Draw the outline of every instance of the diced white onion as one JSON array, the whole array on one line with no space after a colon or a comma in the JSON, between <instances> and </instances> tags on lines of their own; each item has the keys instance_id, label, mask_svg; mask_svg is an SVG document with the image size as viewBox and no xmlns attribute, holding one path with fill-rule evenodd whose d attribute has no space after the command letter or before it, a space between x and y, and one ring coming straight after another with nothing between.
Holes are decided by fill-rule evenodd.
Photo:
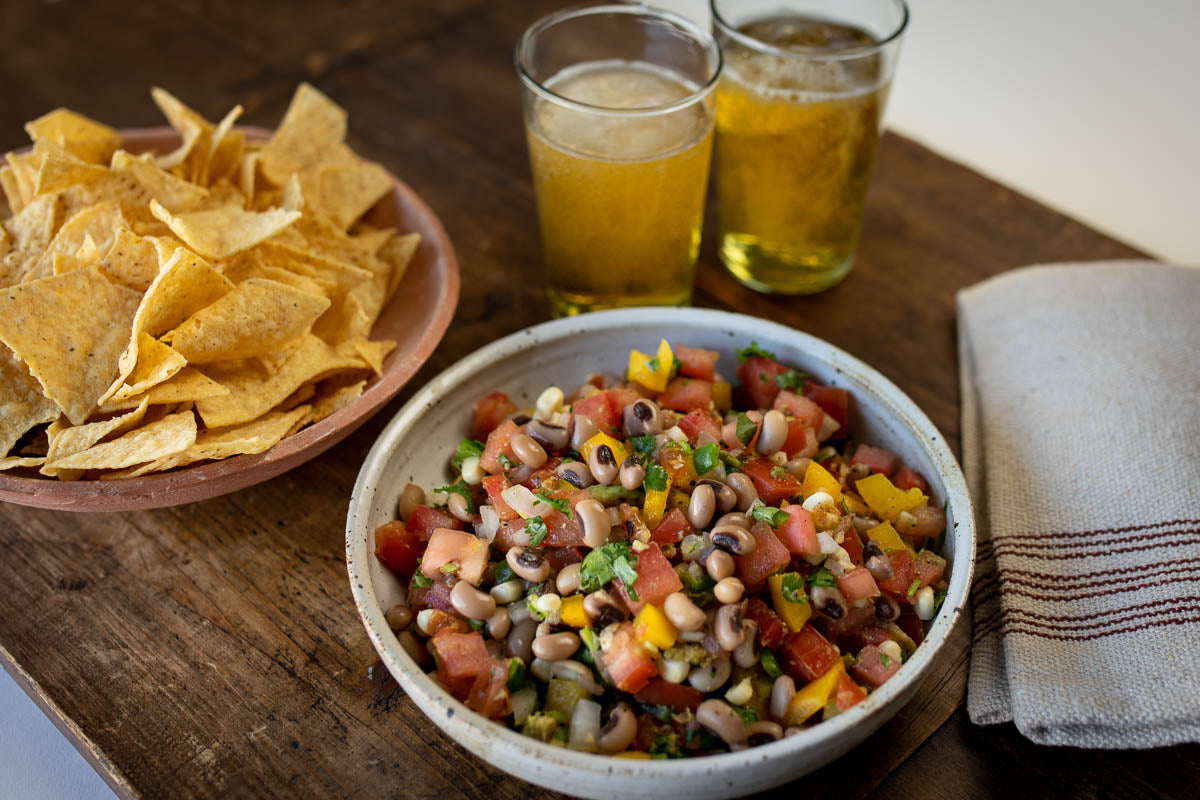
<instances>
[{"instance_id":1,"label":"diced white onion","mask_svg":"<svg viewBox=\"0 0 1200 800\"><path fill-rule=\"evenodd\" d=\"M811 512L819 508L824 508L836 510L832 496L823 490L820 490L815 492L803 501L803 508Z\"/></svg>"},{"instance_id":2,"label":"diced white onion","mask_svg":"<svg viewBox=\"0 0 1200 800\"><path fill-rule=\"evenodd\" d=\"M601 707L599 703L586 699L581 699L577 702L570 721L569 738L569 747L574 750L595 751L600 732L600 725Z\"/></svg>"},{"instance_id":3,"label":"diced white onion","mask_svg":"<svg viewBox=\"0 0 1200 800\"><path fill-rule=\"evenodd\" d=\"M914 607L918 617L924 621L928 621L934 618L935 595L932 587L927 585L921 588L916 594L914 601Z\"/></svg>"},{"instance_id":4,"label":"diced white onion","mask_svg":"<svg viewBox=\"0 0 1200 800\"><path fill-rule=\"evenodd\" d=\"M537 419L546 420L561 406L564 400L564 393L558 386L549 386L540 394L535 404L535 412L533 416Z\"/></svg>"},{"instance_id":5,"label":"diced white onion","mask_svg":"<svg viewBox=\"0 0 1200 800\"><path fill-rule=\"evenodd\" d=\"M551 506L538 500L530 489L521 485L514 485L503 490L500 495L504 501L523 518L527 519L536 516L544 515L554 510Z\"/></svg>"},{"instance_id":6,"label":"diced white onion","mask_svg":"<svg viewBox=\"0 0 1200 800\"><path fill-rule=\"evenodd\" d=\"M418 612L416 619L417 629L426 636L431 636L433 632L432 629L432 618L434 609L424 609Z\"/></svg>"},{"instance_id":7,"label":"diced white onion","mask_svg":"<svg viewBox=\"0 0 1200 800\"><path fill-rule=\"evenodd\" d=\"M684 442L688 441L688 437L686 433L681 430L678 426L673 426L665 431L666 436L676 442Z\"/></svg>"},{"instance_id":8,"label":"diced white onion","mask_svg":"<svg viewBox=\"0 0 1200 800\"><path fill-rule=\"evenodd\" d=\"M691 665L686 661L664 658L661 663L660 672L660 677L668 682L678 684L683 682L687 677L691 669Z\"/></svg>"},{"instance_id":9,"label":"diced white onion","mask_svg":"<svg viewBox=\"0 0 1200 800\"><path fill-rule=\"evenodd\" d=\"M824 442L840 429L840 423L833 419L829 414L825 414L822 423L821 427L817 434L817 438L818 442Z\"/></svg>"},{"instance_id":10,"label":"diced white onion","mask_svg":"<svg viewBox=\"0 0 1200 800\"><path fill-rule=\"evenodd\" d=\"M888 657L890 661L898 664L902 663L903 657L902 651L900 645L894 641L889 639L878 646L881 653Z\"/></svg>"},{"instance_id":11,"label":"diced white onion","mask_svg":"<svg viewBox=\"0 0 1200 800\"><path fill-rule=\"evenodd\" d=\"M472 456L463 460L461 469L464 482L474 485L481 483L485 474L480 465L480 458L477 456Z\"/></svg>"},{"instance_id":12,"label":"diced white onion","mask_svg":"<svg viewBox=\"0 0 1200 800\"><path fill-rule=\"evenodd\" d=\"M526 687L512 694L511 701L514 725L520 726L533 711L536 707L537 699L537 690L533 687Z\"/></svg>"},{"instance_id":13,"label":"diced white onion","mask_svg":"<svg viewBox=\"0 0 1200 800\"><path fill-rule=\"evenodd\" d=\"M820 552L827 555L834 553L840 548L829 533L822 531L817 534L817 538Z\"/></svg>"},{"instance_id":14,"label":"diced white onion","mask_svg":"<svg viewBox=\"0 0 1200 800\"><path fill-rule=\"evenodd\" d=\"M500 520L497 512L494 507L487 505L480 505L479 510L481 520L480 524L475 526L475 530L477 537L490 543L494 540L500 524Z\"/></svg>"},{"instance_id":15,"label":"diced white onion","mask_svg":"<svg viewBox=\"0 0 1200 800\"><path fill-rule=\"evenodd\" d=\"M785 466L788 460L787 454L782 450L778 450L768 458L776 466Z\"/></svg>"},{"instance_id":16,"label":"diced white onion","mask_svg":"<svg viewBox=\"0 0 1200 800\"><path fill-rule=\"evenodd\" d=\"M728 690L725 694L725 699L733 705L742 706L749 702L753 696L753 689L749 678L747 677Z\"/></svg>"},{"instance_id":17,"label":"diced white onion","mask_svg":"<svg viewBox=\"0 0 1200 800\"><path fill-rule=\"evenodd\" d=\"M556 613L561 609L562 601L560 596L554 593L546 593L539 596L536 602L537 610L546 615L550 615Z\"/></svg>"}]
</instances>

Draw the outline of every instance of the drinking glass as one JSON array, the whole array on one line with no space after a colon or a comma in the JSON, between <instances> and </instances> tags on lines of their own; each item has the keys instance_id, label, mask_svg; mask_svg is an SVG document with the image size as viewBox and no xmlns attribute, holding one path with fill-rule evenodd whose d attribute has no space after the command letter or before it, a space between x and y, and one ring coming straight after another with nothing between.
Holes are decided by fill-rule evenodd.
<instances>
[{"instance_id":1,"label":"drinking glass","mask_svg":"<svg viewBox=\"0 0 1200 800\"><path fill-rule=\"evenodd\" d=\"M803 295L824 290L844 279L853 266L868 185L880 136L882 116L909 13L903 0L711 0L713 22L726 63L717 94L716 167L720 257L729 271L743 283L759 291Z\"/></svg>"},{"instance_id":2,"label":"drinking glass","mask_svg":"<svg viewBox=\"0 0 1200 800\"><path fill-rule=\"evenodd\" d=\"M713 36L679 15L639 6L604 5L557 12L534 23L516 45L515 59L522 86L524 119L541 231L549 298L555 315L571 315L595 309L635 305L685 305L690 302L694 267L698 252L714 130L714 90L721 68L721 55Z\"/></svg>"}]
</instances>

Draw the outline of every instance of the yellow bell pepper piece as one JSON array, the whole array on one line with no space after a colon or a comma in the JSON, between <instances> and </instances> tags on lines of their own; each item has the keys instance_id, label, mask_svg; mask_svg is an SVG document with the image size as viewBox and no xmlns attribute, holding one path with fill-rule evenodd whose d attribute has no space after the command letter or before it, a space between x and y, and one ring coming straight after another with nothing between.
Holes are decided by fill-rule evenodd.
<instances>
[{"instance_id":1,"label":"yellow bell pepper piece","mask_svg":"<svg viewBox=\"0 0 1200 800\"><path fill-rule=\"evenodd\" d=\"M667 501L670 494L671 484L671 473L668 472L668 482L666 488L662 491L646 489L642 513L643 518L648 528L652 531L661 521L665 513Z\"/></svg>"},{"instance_id":2,"label":"yellow bell pepper piece","mask_svg":"<svg viewBox=\"0 0 1200 800\"><path fill-rule=\"evenodd\" d=\"M843 662L839 659L823 674L797 691L786 711L784 723L788 726L798 726L825 707L830 696L836 687L839 677L845 670Z\"/></svg>"},{"instance_id":3,"label":"yellow bell pepper piece","mask_svg":"<svg viewBox=\"0 0 1200 800\"><path fill-rule=\"evenodd\" d=\"M839 482L830 472L813 460L807 467L801 487L801 494L806 498L822 490L830 494L836 504L841 499L842 494Z\"/></svg>"},{"instance_id":4,"label":"yellow bell pepper piece","mask_svg":"<svg viewBox=\"0 0 1200 800\"><path fill-rule=\"evenodd\" d=\"M636 760L650 760L651 758L649 753L642 751L634 751L625 751L615 754L613 757Z\"/></svg>"},{"instance_id":5,"label":"yellow bell pepper piece","mask_svg":"<svg viewBox=\"0 0 1200 800\"><path fill-rule=\"evenodd\" d=\"M671 478L673 484L682 486L690 484L698 478L691 454L685 451L684 447L677 445L667 445L662 448L659 457L660 463L667 471Z\"/></svg>"},{"instance_id":6,"label":"yellow bell pepper piece","mask_svg":"<svg viewBox=\"0 0 1200 800\"><path fill-rule=\"evenodd\" d=\"M678 631L662 610L650 603L646 603L634 620L634 633L638 641L649 643L660 649L666 649L673 646L678 636Z\"/></svg>"},{"instance_id":7,"label":"yellow bell pepper piece","mask_svg":"<svg viewBox=\"0 0 1200 800\"><path fill-rule=\"evenodd\" d=\"M783 592L783 584L784 578L790 576L799 581L799 592L804 595L804 579L797 573L784 573L769 576L767 580L772 595L774 608L776 612L784 621L792 632L798 632L810 618L812 614L811 604L807 602L797 602L787 599Z\"/></svg>"},{"instance_id":8,"label":"yellow bell pepper piece","mask_svg":"<svg viewBox=\"0 0 1200 800\"><path fill-rule=\"evenodd\" d=\"M589 460L590 454L593 449L603 444L609 446L618 465L622 463L629 454L624 444L606 433L600 432L588 439L581 447L580 454L585 463Z\"/></svg>"},{"instance_id":9,"label":"yellow bell pepper piece","mask_svg":"<svg viewBox=\"0 0 1200 800\"><path fill-rule=\"evenodd\" d=\"M713 384L712 391L712 398L715 408L721 410L727 410L732 408L732 387L728 382L718 378Z\"/></svg>"},{"instance_id":10,"label":"yellow bell pepper piece","mask_svg":"<svg viewBox=\"0 0 1200 800\"><path fill-rule=\"evenodd\" d=\"M589 619L584 609L584 597L581 593L562 598L560 613L562 622L575 628L583 628L589 626Z\"/></svg>"},{"instance_id":11,"label":"yellow bell pepper piece","mask_svg":"<svg viewBox=\"0 0 1200 800\"><path fill-rule=\"evenodd\" d=\"M928 504L928 497L915 487L906 491L898 489L884 474L874 474L855 482L859 492L872 511L882 518L895 523L900 514Z\"/></svg>"},{"instance_id":12,"label":"yellow bell pepper piece","mask_svg":"<svg viewBox=\"0 0 1200 800\"><path fill-rule=\"evenodd\" d=\"M669 508L678 509L686 513L690 503L690 496L680 491L674 490L670 492L667 504Z\"/></svg>"},{"instance_id":13,"label":"yellow bell pepper piece","mask_svg":"<svg viewBox=\"0 0 1200 800\"><path fill-rule=\"evenodd\" d=\"M866 531L869 539L878 542L884 552L905 549L914 550L905 540L901 538L890 523L886 521Z\"/></svg>"},{"instance_id":14,"label":"yellow bell pepper piece","mask_svg":"<svg viewBox=\"0 0 1200 800\"><path fill-rule=\"evenodd\" d=\"M843 492L842 501L846 507L852 513L862 516L869 514L870 510L866 503L857 496Z\"/></svg>"},{"instance_id":15,"label":"yellow bell pepper piece","mask_svg":"<svg viewBox=\"0 0 1200 800\"><path fill-rule=\"evenodd\" d=\"M667 342L664 338L660 343L656 355L652 358L635 349L630 352L628 372L627 376L629 380L657 392L665 391L674 362L674 354Z\"/></svg>"}]
</instances>

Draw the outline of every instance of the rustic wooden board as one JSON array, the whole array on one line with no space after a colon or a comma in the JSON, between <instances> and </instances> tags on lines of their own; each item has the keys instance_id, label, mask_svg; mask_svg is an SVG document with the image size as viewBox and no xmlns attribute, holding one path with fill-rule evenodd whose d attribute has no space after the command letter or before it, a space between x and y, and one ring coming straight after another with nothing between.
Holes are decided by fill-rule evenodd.
<instances>
[{"instance_id":1,"label":"rustic wooden board","mask_svg":"<svg viewBox=\"0 0 1200 800\"><path fill-rule=\"evenodd\" d=\"M343 520L357 468L382 426L412 391L411 387L363 429L317 460L262 486L190 506L154 512L77 516L0 506L0 659L122 796L370 796L505 798L550 797L471 758L428 723L388 678L367 674L374 659L350 599L343 560ZM227 1L187 5L22 4L6 12L0 79L13 88L0 111L0 149L22 145L21 122L63 104L123 126L158 122L146 90L161 84L214 118L241 101L250 124L274 125L298 80L311 80L349 108L354 145L408 181L441 216L458 250L464 281L455 324L413 387L480 345L546 317L535 218L510 49L523 27L557 2L488 3L484 0L253 4ZM954 446L959 442L953 296L956 289L1009 268L1040 261L1129 257L1136 252L898 137L888 136L882 147L857 269L843 285L817 298L773 298L745 290L716 265L711 239L706 241L697 280L697 304L744 311L819 335L879 368L924 408ZM1048 780L1061 794L1101 793L1107 784L1138 796L1187 791L1199 776L1194 748L1064 762L1057 750L1032 746L1007 726L978 730L961 719L968 632L961 629L914 702L854 753L801 782L804 793L816 796L864 796L882 783L886 796L969 796L1036 787L1018 774ZM953 766L954 781L929 777Z\"/></svg>"}]
</instances>

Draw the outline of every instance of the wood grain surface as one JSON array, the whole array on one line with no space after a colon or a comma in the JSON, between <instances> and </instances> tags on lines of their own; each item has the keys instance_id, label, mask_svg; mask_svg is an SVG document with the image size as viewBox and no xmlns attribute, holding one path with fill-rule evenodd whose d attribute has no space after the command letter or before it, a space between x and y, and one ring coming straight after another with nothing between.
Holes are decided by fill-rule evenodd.
<instances>
[{"instance_id":1,"label":"wood grain surface","mask_svg":"<svg viewBox=\"0 0 1200 800\"><path fill-rule=\"evenodd\" d=\"M407 390L357 433L313 462L257 487L189 506L121 514L65 515L8 505L0 506L0 659L121 795L155 797L344 796L518 798L550 796L486 766L446 739L378 669L350 599L343 557L345 512L357 469L379 430L417 386L480 345L548 316L511 48L524 26L559 3L440 0L436 2L249 3L21 3L7 7L0 49L0 79L9 90L0 109L0 149L23 145L22 122L63 104L119 127L159 123L147 90L161 84L214 119L240 101L249 124L274 126L299 80L312 81L350 111L352 145L405 179L440 215L458 251L463 275L462 303L444 341ZM857 268L841 286L816 298L768 297L743 288L717 265L710 235L698 270L696 303L778 320L826 339L876 367L912 396L956 447L959 430L953 292L998 272L1034 262L1130 257L1136 252L894 135L882 143ZM968 631L961 629L916 699L870 740L839 761L778 793L844 797L1113 796L1193 796L1200 777L1200 747L1117 754L1034 747L1009 726L972 727L963 714Z\"/></svg>"}]
</instances>

